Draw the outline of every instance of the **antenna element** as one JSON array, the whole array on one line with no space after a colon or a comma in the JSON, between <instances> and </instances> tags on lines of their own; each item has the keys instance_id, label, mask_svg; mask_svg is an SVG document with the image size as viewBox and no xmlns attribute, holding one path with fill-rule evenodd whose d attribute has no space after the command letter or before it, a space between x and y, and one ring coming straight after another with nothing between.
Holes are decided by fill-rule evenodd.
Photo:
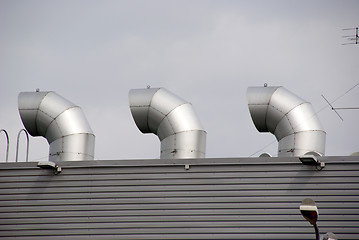
<instances>
[{"instance_id":1,"label":"antenna element","mask_svg":"<svg viewBox=\"0 0 359 240\"><path fill-rule=\"evenodd\" d=\"M323 94L321 95L331 108L338 116L343 122L344 120L343 119L335 109L329 101L325 98Z\"/></svg>"}]
</instances>

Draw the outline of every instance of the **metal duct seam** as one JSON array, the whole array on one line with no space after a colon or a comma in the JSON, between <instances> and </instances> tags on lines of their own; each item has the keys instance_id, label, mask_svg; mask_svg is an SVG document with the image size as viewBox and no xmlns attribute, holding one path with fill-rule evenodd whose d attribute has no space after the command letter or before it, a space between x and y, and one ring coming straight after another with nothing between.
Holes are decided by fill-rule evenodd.
<instances>
[{"instance_id":1,"label":"metal duct seam","mask_svg":"<svg viewBox=\"0 0 359 240\"><path fill-rule=\"evenodd\" d=\"M326 134L317 117L311 104L297 96L283 87L250 87L247 91L247 97L249 110L254 124L259 132L272 132L278 141L278 156L298 156L303 155L309 152L316 153L319 155L324 155L325 149L325 140Z\"/></svg>"},{"instance_id":2,"label":"metal duct seam","mask_svg":"<svg viewBox=\"0 0 359 240\"><path fill-rule=\"evenodd\" d=\"M49 161L91 160L94 160L94 149L95 137L83 112L82 109L54 92L21 92L18 97L19 111L21 119L27 131L33 136L42 136L46 138L50 146L49 155Z\"/></svg>"},{"instance_id":3,"label":"metal duct seam","mask_svg":"<svg viewBox=\"0 0 359 240\"><path fill-rule=\"evenodd\" d=\"M134 120L137 126L142 133L153 133L157 135L161 142L161 158L205 158L206 132L203 128L197 116L194 111L192 104L182 99L174 94L163 88L150 88L148 89L132 89L129 93L129 99L131 112Z\"/></svg>"}]
</instances>

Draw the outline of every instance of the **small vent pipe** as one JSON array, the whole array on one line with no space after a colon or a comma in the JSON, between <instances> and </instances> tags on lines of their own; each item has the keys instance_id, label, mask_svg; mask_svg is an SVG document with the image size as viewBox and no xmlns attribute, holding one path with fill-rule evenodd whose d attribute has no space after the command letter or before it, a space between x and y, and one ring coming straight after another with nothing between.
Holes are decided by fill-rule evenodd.
<instances>
[{"instance_id":1,"label":"small vent pipe","mask_svg":"<svg viewBox=\"0 0 359 240\"><path fill-rule=\"evenodd\" d=\"M131 113L137 126L142 133L153 133L157 135L161 142L161 150L160 159L197 158L205 158L206 137L206 133L194 111L192 104L180 98L167 90L163 88L148 88L146 89L132 89L129 93L129 100Z\"/></svg>"},{"instance_id":2,"label":"small vent pipe","mask_svg":"<svg viewBox=\"0 0 359 240\"><path fill-rule=\"evenodd\" d=\"M325 151L325 143L326 133L320 123L315 113L311 104L297 96L283 87L250 87L247 91L247 97L249 110L254 124L259 132L272 132L278 141L278 157L299 156L307 154L324 155Z\"/></svg>"},{"instance_id":3,"label":"small vent pipe","mask_svg":"<svg viewBox=\"0 0 359 240\"><path fill-rule=\"evenodd\" d=\"M95 137L83 112L82 109L54 92L40 92L21 92L18 97L18 102L20 117L27 131L33 136L42 136L46 138L50 146L49 153L49 161L55 161L60 160L64 161L79 160L94 160L94 149Z\"/></svg>"}]
</instances>

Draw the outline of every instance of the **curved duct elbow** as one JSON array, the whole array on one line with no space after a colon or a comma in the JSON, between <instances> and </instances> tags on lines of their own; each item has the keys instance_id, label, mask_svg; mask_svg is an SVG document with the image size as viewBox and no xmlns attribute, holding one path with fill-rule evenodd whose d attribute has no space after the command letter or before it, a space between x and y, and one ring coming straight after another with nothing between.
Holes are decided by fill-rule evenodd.
<instances>
[{"instance_id":1,"label":"curved duct elbow","mask_svg":"<svg viewBox=\"0 0 359 240\"><path fill-rule=\"evenodd\" d=\"M206 132L203 128L193 109L192 104L180 98L163 88L150 88L148 89L136 89L130 90L129 95L130 109L135 122L137 126L142 133L153 133L157 135L161 142L161 153L160 158L164 159L175 158L205 158L206 136Z\"/></svg>"},{"instance_id":2,"label":"curved duct elbow","mask_svg":"<svg viewBox=\"0 0 359 240\"><path fill-rule=\"evenodd\" d=\"M325 149L325 143L326 133L320 123L310 103L300 98L283 87L250 87L247 91L247 97L249 110L254 124L259 132L272 132L278 141L278 156L300 156L310 152L320 155L324 155Z\"/></svg>"},{"instance_id":3,"label":"curved duct elbow","mask_svg":"<svg viewBox=\"0 0 359 240\"><path fill-rule=\"evenodd\" d=\"M94 147L95 137L81 108L65 99L54 92L20 92L18 99L19 111L21 119L27 131L33 136L42 136L46 138L50 146L49 155L49 161L55 161L60 160L64 161L79 160L94 160Z\"/></svg>"}]
</instances>

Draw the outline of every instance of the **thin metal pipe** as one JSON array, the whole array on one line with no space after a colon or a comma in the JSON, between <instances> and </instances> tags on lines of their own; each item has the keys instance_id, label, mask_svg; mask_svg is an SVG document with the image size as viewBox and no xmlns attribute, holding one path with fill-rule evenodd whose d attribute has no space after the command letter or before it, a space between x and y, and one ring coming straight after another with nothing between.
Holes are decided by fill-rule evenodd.
<instances>
[{"instance_id":1,"label":"thin metal pipe","mask_svg":"<svg viewBox=\"0 0 359 240\"><path fill-rule=\"evenodd\" d=\"M26 159L26 162L28 162L29 146L29 135L27 131L25 130L27 129L22 129L18 132L17 139L16 155L16 157L15 161L18 162L18 158L19 146L19 140L21 132L25 132L25 134L27 141Z\"/></svg>"},{"instance_id":2,"label":"thin metal pipe","mask_svg":"<svg viewBox=\"0 0 359 240\"><path fill-rule=\"evenodd\" d=\"M8 162L9 147L9 137L7 131L5 129L1 129L0 132L0 133L3 132L4 132L5 135L7 140L7 144L6 157L6 162Z\"/></svg>"}]
</instances>

